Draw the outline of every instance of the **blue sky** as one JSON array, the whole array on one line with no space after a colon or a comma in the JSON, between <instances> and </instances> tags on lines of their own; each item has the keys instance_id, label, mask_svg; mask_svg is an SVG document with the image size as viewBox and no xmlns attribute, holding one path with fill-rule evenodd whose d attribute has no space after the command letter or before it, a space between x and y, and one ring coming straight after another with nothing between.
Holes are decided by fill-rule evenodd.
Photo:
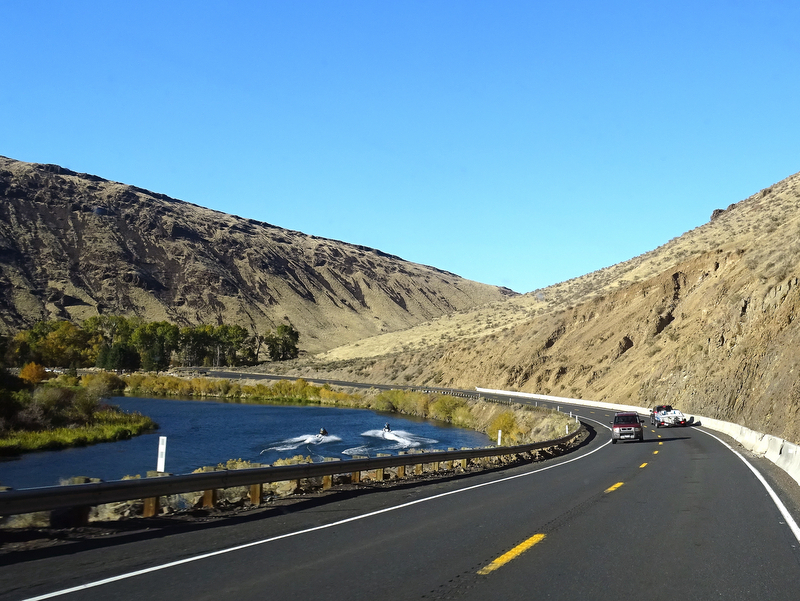
<instances>
[{"instance_id":1,"label":"blue sky","mask_svg":"<svg viewBox=\"0 0 800 601\"><path fill-rule=\"evenodd\" d=\"M4 0L0 5L0 51L4 57L0 87L0 155L26 161L55 164L163 193L192 203L314 235L369 246L478 281L527 292L634 257L708 221L710 214L800 170L800 2L792 1L448 1L134 2Z\"/></svg>"}]
</instances>

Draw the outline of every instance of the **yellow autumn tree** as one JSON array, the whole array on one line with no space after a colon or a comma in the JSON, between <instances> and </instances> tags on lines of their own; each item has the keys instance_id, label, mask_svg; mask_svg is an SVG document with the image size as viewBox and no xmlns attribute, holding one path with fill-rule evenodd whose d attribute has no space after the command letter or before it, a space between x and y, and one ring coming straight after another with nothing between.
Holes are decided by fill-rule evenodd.
<instances>
[{"instance_id":1,"label":"yellow autumn tree","mask_svg":"<svg viewBox=\"0 0 800 601\"><path fill-rule=\"evenodd\" d=\"M19 378L27 382L32 385L35 385L48 378L48 373L43 366L33 362L32 362L25 365L20 371Z\"/></svg>"}]
</instances>

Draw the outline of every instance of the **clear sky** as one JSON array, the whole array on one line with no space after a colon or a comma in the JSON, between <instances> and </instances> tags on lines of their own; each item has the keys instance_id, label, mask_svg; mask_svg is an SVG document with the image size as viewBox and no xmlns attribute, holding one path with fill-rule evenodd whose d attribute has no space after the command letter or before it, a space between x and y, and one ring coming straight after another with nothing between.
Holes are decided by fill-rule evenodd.
<instances>
[{"instance_id":1,"label":"clear sky","mask_svg":"<svg viewBox=\"0 0 800 601\"><path fill-rule=\"evenodd\" d=\"M800 170L800 1L757 0L360 1L81 1L3 0L0 4L0 155L24 161L54 164L145 188L196 204L314 235L368 246L475 280L527 292L632 258L706 222L715 208L724 208Z\"/></svg>"}]
</instances>

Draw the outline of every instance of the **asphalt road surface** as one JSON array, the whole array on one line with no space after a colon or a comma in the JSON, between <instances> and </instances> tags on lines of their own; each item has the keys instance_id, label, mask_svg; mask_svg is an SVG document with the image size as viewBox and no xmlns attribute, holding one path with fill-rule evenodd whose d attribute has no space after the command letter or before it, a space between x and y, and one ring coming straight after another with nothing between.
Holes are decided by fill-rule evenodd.
<instances>
[{"instance_id":1,"label":"asphalt road surface","mask_svg":"<svg viewBox=\"0 0 800 601\"><path fill-rule=\"evenodd\" d=\"M109 539L0 556L0 601L39 598L80 599L218 599L253 600L318 598L327 600L386 599L588 599L791 600L800 598L800 545L791 514L784 514L747 463L712 432L701 427L646 429L645 441L610 445L610 411L562 405L562 410L574 409L595 433L582 448L566 456L536 464L372 492L332 495L282 512L271 510L171 533L129 532Z\"/></svg>"}]
</instances>

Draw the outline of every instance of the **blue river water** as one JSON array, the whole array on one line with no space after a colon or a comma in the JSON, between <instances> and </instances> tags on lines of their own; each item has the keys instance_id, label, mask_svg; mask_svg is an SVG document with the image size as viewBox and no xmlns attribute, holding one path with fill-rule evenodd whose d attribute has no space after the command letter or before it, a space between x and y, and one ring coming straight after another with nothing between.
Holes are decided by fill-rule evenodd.
<instances>
[{"instance_id":1,"label":"blue river water","mask_svg":"<svg viewBox=\"0 0 800 601\"><path fill-rule=\"evenodd\" d=\"M142 475L157 468L159 436L167 436L165 471L174 474L190 473L196 468L224 463L230 459L241 459L268 465L278 459L300 455L319 461L326 457L346 459L354 455L375 457L379 452L393 454L411 449L424 450L487 446L491 443L487 436L477 432L454 427L442 422L405 417L362 409L348 409L313 406L253 405L204 401L124 397L116 397L108 401L128 412L136 411L149 416L159 424L159 430L127 440L70 449L23 454L18 458L0 461L0 485L17 489L58 485L63 478L86 476L107 481L120 479L127 475ZM390 424L390 432L383 431L385 423ZM318 435L323 427L328 434Z\"/></svg>"}]
</instances>

